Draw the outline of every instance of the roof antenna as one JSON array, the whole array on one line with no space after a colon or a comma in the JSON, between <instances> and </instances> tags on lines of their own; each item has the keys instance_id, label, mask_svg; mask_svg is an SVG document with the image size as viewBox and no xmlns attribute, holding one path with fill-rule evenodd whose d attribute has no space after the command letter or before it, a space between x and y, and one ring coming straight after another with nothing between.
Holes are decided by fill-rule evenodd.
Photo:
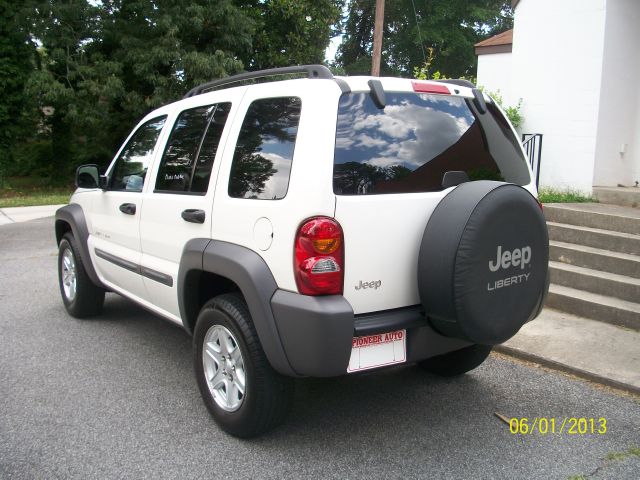
<instances>
[{"instance_id":1,"label":"roof antenna","mask_svg":"<svg viewBox=\"0 0 640 480\"><path fill-rule=\"evenodd\" d=\"M420 26L418 20L417 13L414 0L412 0L412 3L414 15L416 22L420 44L421 49L422 51L423 58L425 65L427 62L427 60L423 43Z\"/></svg>"}]
</instances>

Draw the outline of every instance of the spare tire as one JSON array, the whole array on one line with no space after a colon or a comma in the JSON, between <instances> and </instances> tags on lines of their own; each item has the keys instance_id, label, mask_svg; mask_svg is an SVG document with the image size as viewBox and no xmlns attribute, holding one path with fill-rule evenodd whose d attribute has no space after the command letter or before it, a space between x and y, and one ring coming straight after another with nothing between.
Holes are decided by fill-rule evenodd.
<instances>
[{"instance_id":1,"label":"spare tire","mask_svg":"<svg viewBox=\"0 0 640 480\"><path fill-rule=\"evenodd\" d=\"M490 181L478 181L461 184L451 191L435 209L425 228L418 260L418 286L421 302L433 327L443 335L459 338L477 344L492 345L504 342L511 337L528 321L534 318L539 312L548 288L547 278L549 247L547 227L541 208L533 196L525 189L516 185Z\"/></svg>"}]
</instances>

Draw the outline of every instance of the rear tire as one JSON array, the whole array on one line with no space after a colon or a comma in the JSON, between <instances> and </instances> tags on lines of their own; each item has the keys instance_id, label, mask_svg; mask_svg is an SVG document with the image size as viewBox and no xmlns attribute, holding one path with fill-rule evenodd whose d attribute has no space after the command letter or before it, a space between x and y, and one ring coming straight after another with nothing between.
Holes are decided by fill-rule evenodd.
<instances>
[{"instance_id":1,"label":"rear tire","mask_svg":"<svg viewBox=\"0 0 640 480\"><path fill-rule=\"evenodd\" d=\"M465 348L437 356L418 362L418 366L431 373L445 377L449 377L461 375L470 371L481 365L486 359L492 350L492 346L482 345L472 345Z\"/></svg>"},{"instance_id":2,"label":"rear tire","mask_svg":"<svg viewBox=\"0 0 640 480\"><path fill-rule=\"evenodd\" d=\"M58 263L58 279L63 302L68 313L72 316L78 318L85 318L97 315L101 312L104 302L105 290L95 285L91 280L85 270L74 236L69 232L63 236L59 246Z\"/></svg>"},{"instance_id":3,"label":"rear tire","mask_svg":"<svg viewBox=\"0 0 640 480\"><path fill-rule=\"evenodd\" d=\"M273 429L284 421L292 403L293 395L293 379L278 374L271 366L262 348L245 301L237 294L223 294L211 300L203 306L198 317L194 333L194 363L197 382L205 404L216 422L227 433L240 438L252 438Z\"/></svg>"}]
</instances>

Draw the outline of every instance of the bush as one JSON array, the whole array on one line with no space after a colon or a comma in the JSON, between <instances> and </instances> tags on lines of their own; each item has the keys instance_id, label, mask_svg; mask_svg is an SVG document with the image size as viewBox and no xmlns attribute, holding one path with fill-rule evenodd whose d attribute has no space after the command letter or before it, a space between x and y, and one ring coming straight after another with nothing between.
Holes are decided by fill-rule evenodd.
<instances>
[{"instance_id":1,"label":"bush","mask_svg":"<svg viewBox=\"0 0 640 480\"><path fill-rule=\"evenodd\" d=\"M559 190L545 187L539 190L538 198L541 203L588 203L597 201L592 196L576 190L569 189L563 190Z\"/></svg>"},{"instance_id":2,"label":"bush","mask_svg":"<svg viewBox=\"0 0 640 480\"><path fill-rule=\"evenodd\" d=\"M511 123L516 129L522 125L524 119L520 111L521 109L523 100L520 98L515 106L506 106L504 103L503 98L499 90L495 91L485 91L503 110L505 114ZM483 87L479 88L484 91Z\"/></svg>"}]
</instances>

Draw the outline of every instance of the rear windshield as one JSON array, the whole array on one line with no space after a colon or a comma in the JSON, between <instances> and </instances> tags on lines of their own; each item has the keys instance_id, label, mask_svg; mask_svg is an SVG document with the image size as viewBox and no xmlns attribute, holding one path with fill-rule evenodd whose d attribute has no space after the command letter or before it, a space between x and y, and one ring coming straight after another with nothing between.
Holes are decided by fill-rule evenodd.
<instances>
[{"instance_id":1,"label":"rear windshield","mask_svg":"<svg viewBox=\"0 0 640 480\"><path fill-rule=\"evenodd\" d=\"M503 116L494 104L487 104L488 113L480 114L471 100L456 96L386 92L386 108L378 109L368 93L343 93L339 103L333 176L334 192L342 195L404 193L438 191L443 189L442 182L445 173L451 171L464 171L471 180L497 180L523 185L530 183L530 176L519 144Z\"/></svg>"}]
</instances>

